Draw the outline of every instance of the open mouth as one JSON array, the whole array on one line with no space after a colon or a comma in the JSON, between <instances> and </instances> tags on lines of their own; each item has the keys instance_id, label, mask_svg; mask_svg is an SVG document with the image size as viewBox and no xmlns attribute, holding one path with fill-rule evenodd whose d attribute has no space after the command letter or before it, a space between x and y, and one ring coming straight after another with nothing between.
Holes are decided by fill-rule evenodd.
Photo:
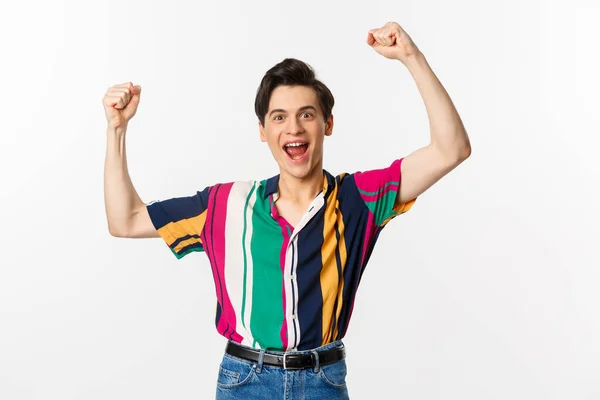
<instances>
[{"instance_id":1,"label":"open mouth","mask_svg":"<svg viewBox=\"0 0 600 400\"><path fill-rule=\"evenodd\" d=\"M283 150L287 153L290 158L295 161L301 160L307 153L308 148L309 144L306 142L299 141L295 142L288 143L283 146Z\"/></svg>"}]
</instances>

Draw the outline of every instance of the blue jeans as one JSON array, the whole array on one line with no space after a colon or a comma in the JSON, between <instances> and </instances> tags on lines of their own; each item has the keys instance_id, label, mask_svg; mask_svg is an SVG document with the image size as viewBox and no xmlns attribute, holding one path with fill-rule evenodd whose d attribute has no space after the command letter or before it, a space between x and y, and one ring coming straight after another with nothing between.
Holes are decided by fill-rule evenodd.
<instances>
[{"instance_id":1,"label":"blue jeans","mask_svg":"<svg viewBox=\"0 0 600 400\"><path fill-rule=\"evenodd\" d=\"M346 364L345 360L325 365L319 365L317 356L315 368L310 368L294 370L263 364L262 359L257 362L248 361L225 353L219 368L216 393L216 400L240 399L247 400L259 399L264 400L316 400L326 399L330 400L349 399L346 381ZM342 340L338 340L313 350L324 350L343 346ZM288 352L289 353L312 353L312 350Z\"/></svg>"}]
</instances>

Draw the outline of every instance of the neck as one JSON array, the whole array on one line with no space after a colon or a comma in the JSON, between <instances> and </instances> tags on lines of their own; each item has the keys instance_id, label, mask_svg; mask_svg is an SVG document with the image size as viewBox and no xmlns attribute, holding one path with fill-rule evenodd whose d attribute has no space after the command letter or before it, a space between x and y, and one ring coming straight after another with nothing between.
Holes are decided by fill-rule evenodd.
<instances>
[{"instance_id":1,"label":"neck","mask_svg":"<svg viewBox=\"0 0 600 400\"><path fill-rule=\"evenodd\" d=\"M323 188L323 172L322 165L320 162L305 178L296 178L282 171L280 172L279 187L279 197L295 202L303 203L312 201Z\"/></svg>"}]
</instances>

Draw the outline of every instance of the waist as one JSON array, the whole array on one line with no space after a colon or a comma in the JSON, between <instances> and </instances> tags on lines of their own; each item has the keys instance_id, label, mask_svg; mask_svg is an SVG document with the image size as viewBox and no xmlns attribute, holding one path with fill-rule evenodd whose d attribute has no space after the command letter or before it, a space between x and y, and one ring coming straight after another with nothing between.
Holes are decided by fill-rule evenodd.
<instances>
[{"instance_id":1,"label":"waist","mask_svg":"<svg viewBox=\"0 0 600 400\"><path fill-rule=\"evenodd\" d=\"M266 350L262 350L242 345L232 341L228 341L225 349L225 353L238 358L251 362L280 367L286 369L295 369L314 368L318 365L325 365L337 362L345 359L346 355L345 346L340 340L328 344L311 350L291 351L286 352Z\"/></svg>"}]
</instances>

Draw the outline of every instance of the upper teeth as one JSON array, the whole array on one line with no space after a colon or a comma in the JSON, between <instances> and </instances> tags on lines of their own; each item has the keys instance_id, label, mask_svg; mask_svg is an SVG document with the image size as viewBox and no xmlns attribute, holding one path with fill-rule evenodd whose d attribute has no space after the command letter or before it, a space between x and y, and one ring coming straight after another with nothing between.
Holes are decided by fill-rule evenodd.
<instances>
[{"instance_id":1,"label":"upper teeth","mask_svg":"<svg viewBox=\"0 0 600 400\"><path fill-rule=\"evenodd\" d=\"M301 143L295 142L297 143L290 143L285 146L287 147L297 147L305 144L306 143Z\"/></svg>"}]
</instances>

